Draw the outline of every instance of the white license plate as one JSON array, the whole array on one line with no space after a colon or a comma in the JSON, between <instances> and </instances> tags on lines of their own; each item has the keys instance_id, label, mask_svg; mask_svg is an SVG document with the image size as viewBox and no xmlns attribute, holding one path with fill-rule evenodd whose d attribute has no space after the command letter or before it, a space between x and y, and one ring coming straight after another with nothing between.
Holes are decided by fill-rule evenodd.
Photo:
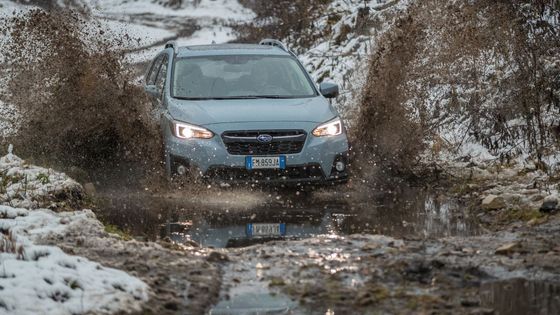
<instances>
[{"instance_id":1,"label":"white license plate","mask_svg":"<svg viewBox=\"0 0 560 315\"><path fill-rule=\"evenodd\" d=\"M281 236L285 235L285 224L283 223L272 224L264 223L251 223L247 225L247 235L251 237L252 236Z\"/></svg>"},{"instance_id":2,"label":"white license plate","mask_svg":"<svg viewBox=\"0 0 560 315\"><path fill-rule=\"evenodd\" d=\"M246 167L248 170L257 169L286 169L286 160L285 156L269 157L262 157L246 156Z\"/></svg>"}]
</instances>

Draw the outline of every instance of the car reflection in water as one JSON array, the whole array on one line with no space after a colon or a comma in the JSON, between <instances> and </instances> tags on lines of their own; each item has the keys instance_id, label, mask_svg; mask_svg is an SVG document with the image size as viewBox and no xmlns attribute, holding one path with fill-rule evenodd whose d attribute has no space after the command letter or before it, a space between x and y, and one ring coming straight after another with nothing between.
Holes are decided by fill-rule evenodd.
<instances>
[{"instance_id":1,"label":"car reflection in water","mask_svg":"<svg viewBox=\"0 0 560 315\"><path fill-rule=\"evenodd\" d=\"M297 239L332 233L332 217L330 211L321 208L311 209L292 209L265 207L240 212L212 213L202 218L200 217L164 224L163 229L164 234L170 237L174 242L185 243L196 242L201 246L218 248L243 247L275 240Z\"/></svg>"},{"instance_id":2,"label":"car reflection in water","mask_svg":"<svg viewBox=\"0 0 560 315\"><path fill-rule=\"evenodd\" d=\"M162 225L162 236L168 236L175 242L185 244L195 242L201 246L218 248L243 247L275 240L290 240L306 238L320 235L382 234L399 238L426 238L450 236L463 236L479 234L478 226L464 213L464 207L452 199L412 189L403 191L398 194L379 194L374 201L364 202L334 202L330 201L305 203L290 207L264 206L242 211L215 211L199 215L177 214L176 218Z\"/></svg>"}]
</instances>

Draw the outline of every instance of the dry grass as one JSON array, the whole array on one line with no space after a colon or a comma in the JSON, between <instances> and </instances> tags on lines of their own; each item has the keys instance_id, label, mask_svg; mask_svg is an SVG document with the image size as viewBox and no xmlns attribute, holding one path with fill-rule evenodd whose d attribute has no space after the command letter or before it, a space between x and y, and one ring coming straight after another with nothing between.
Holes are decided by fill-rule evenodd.
<instances>
[{"instance_id":1,"label":"dry grass","mask_svg":"<svg viewBox=\"0 0 560 315\"><path fill-rule=\"evenodd\" d=\"M15 234L9 229L7 230L2 230L0 234L0 253L8 253L16 255L16 259L21 260L25 259L25 252L23 246L17 244Z\"/></svg>"}]
</instances>

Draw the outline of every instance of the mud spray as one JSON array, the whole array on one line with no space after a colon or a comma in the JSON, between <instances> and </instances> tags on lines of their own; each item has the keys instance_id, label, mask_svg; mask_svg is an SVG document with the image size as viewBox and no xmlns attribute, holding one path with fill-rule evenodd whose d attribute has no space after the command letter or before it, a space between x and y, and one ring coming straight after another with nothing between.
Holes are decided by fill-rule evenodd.
<instances>
[{"instance_id":1,"label":"mud spray","mask_svg":"<svg viewBox=\"0 0 560 315\"><path fill-rule=\"evenodd\" d=\"M13 143L18 154L30 159L65 169L82 170L82 174L73 174L85 180L95 174L124 174L125 178L137 173L154 174L161 173L161 142L156 122L150 115L151 106L140 86L133 83L138 76L126 62L125 51L136 41L126 34L114 35L86 13L60 9L49 11L35 9L23 13L15 14L3 22L0 31L10 40L3 42L6 65L3 71L7 74L7 92L4 98L16 107L20 115L19 132L8 140Z\"/></svg>"}]
</instances>

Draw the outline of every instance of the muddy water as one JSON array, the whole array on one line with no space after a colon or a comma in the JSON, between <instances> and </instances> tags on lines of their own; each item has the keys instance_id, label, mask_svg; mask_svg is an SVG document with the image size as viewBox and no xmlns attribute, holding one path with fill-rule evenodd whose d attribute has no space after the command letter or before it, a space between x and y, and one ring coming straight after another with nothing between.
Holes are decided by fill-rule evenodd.
<instances>
[{"instance_id":1,"label":"muddy water","mask_svg":"<svg viewBox=\"0 0 560 315\"><path fill-rule=\"evenodd\" d=\"M404 187L388 192L374 191L363 193L356 193L328 190L305 193L290 191L268 191L240 189L219 189L211 188L195 192L182 192L152 193L148 191L101 193L99 215L107 222L118 226L140 239L154 240L168 237L176 243L217 248L231 248L248 246L273 240L294 240L322 235L381 234L403 239L434 239L449 236L471 236L484 233L474 219L468 216L465 205L437 191ZM262 280L264 271L257 266L242 264L233 250L227 253L233 257L229 263L222 264L221 292L218 302L209 310L209 314L297 314L302 313L325 314L325 310L314 311L283 293L271 289L268 282ZM474 300L477 306L493 314L560 314L560 285L548 282L529 281L523 279L497 280L480 283L478 295Z\"/></svg>"},{"instance_id":2,"label":"muddy water","mask_svg":"<svg viewBox=\"0 0 560 315\"><path fill-rule=\"evenodd\" d=\"M310 193L233 190L210 190L195 194L177 192L162 194L151 194L147 192L103 194L99 215L107 222L116 225L137 237L151 240L167 237L178 243L191 244L195 243L205 247L223 248L248 246L266 241L283 239L287 240L307 238L320 235L381 234L407 239L434 238L446 236L466 236L479 234L480 230L474 220L468 217L463 206L456 201L434 192L411 188L403 188L396 192L367 194L367 198L329 190Z\"/></svg>"},{"instance_id":3,"label":"muddy water","mask_svg":"<svg viewBox=\"0 0 560 315\"><path fill-rule=\"evenodd\" d=\"M495 315L500 315L504 314L513 315L519 315L532 314L536 315L543 314L560 314L560 283L556 283L539 281L530 281L523 279L513 279L501 281L491 282L483 284L480 291L482 305L493 309Z\"/></svg>"}]
</instances>

